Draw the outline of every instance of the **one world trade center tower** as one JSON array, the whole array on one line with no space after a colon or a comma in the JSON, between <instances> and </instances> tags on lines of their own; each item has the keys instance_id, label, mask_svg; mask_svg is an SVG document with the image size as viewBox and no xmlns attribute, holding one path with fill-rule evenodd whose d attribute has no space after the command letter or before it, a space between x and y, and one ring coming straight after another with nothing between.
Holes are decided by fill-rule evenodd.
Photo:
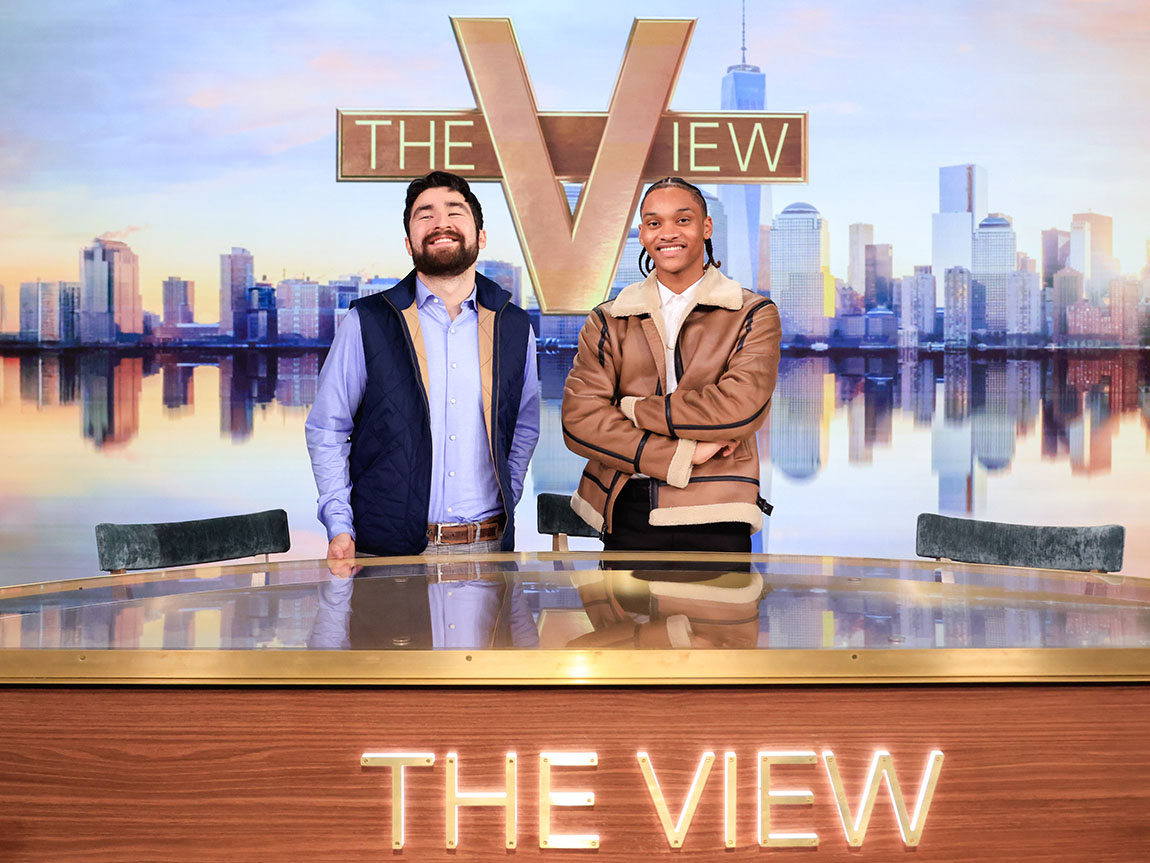
<instances>
[{"instance_id":1,"label":"one world trade center tower","mask_svg":"<svg viewBox=\"0 0 1150 863\"><path fill-rule=\"evenodd\" d=\"M745 288L763 292L768 285L758 283L760 214L765 204L768 224L773 213L770 187L757 185L730 185L718 187L718 194L727 216L727 261L722 262L722 269ZM766 77L758 66L746 64L745 21L744 16L742 62L729 67L722 81L721 110L765 110Z\"/></svg>"}]
</instances>

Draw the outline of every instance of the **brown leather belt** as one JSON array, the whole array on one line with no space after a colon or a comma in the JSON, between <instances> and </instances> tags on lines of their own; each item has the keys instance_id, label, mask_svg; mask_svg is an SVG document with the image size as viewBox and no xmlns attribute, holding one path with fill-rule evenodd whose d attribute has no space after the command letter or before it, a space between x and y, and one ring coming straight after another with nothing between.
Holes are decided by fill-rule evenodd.
<instances>
[{"instance_id":1,"label":"brown leather belt","mask_svg":"<svg viewBox=\"0 0 1150 863\"><path fill-rule=\"evenodd\" d=\"M464 544L494 540L501 536L503 524L503 516L496 516L479 523L450 523L428 524L427 535L429 543L450 545L459 544Z\"/></svg>"}]
</instances>

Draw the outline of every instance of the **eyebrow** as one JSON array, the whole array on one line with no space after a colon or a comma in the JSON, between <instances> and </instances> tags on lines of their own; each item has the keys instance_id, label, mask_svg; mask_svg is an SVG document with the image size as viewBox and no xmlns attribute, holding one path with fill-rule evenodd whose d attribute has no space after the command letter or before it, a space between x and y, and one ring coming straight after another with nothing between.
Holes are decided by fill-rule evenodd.
<instances>
[{"instance_id":1,"label":"eyebrow","mask_svg":"<svg viewBox=\"0 0 1150 863\"><path fill-rule=\"evenodd\" d=\"M684 207L676 209L675 213L687 212L691 212L693 211L691 207ZM650 216L657 216L658 214L654 211L646 211L648 212L641 214L644 219Z\"/></svg>"},{"instance_id":2,"label":"eyebrow","mask_svg":"<svg viewBox=\"0 0 1150 863\"><path fill-rule=\"evenodd\" d=\"M445 205L447 208L468 209L469 211L469 207L465 201L447 201ZM432 204L427 203L416 207L411 213L415 215L433 208Z\"/></svg>"}]
</instances>

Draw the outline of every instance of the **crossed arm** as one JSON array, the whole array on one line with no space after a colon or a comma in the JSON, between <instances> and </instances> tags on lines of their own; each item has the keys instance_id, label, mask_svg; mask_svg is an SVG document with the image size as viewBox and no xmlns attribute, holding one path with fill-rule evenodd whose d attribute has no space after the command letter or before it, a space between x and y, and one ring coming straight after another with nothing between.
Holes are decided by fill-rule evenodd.
<instances>
[{"instance_id":1,"label":"crossed arm","mask_svg":"<svg viewBox=\"0 0 1150 863\"><path fill-rule=\"evenodd\" d=\"M744 439L759 429L765 421L776 382L780 351L781 325L777 308L773 303L763 301L750 310L740 338L717 382L698 389L679 388L667 396L623 397L619 408L637 427L673 437L712 442Z\"/></svg>"},{"instance_id":2,"label":"crossed arm","mask_svg":"<svg viewBox=\"0 0 1150 863\"><path fill-rule=\"evenodd\" d=\"M748 312L747 324L718 382L696 390L678 389L669 396L624 397L617 401L618 368L599 310L591 313L580 334L579 348L565 388L563 406L563 431L568 448L622 472L646 474L683 488L690 479L692 465L702 463L721 451L729 454L735 441L750 436L762 425L776 381L781 329L776 307L765 301Z\"/></svg>"}]
</instances>

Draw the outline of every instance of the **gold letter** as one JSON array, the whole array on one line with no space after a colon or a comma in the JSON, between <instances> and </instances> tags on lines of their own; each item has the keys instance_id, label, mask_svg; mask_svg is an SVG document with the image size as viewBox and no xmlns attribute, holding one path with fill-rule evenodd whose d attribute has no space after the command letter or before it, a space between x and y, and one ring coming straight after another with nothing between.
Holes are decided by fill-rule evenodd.
<instances>
[{"instance_id":1,"label":"gold letter","mask_svg":"<svg viewBox=\"0 0 1150 863\"><path fill-rule=\"evenodd\" d=\"M372 170L376 170L376 163L377 127L381 125L391 126L391 120L357 120L355 125L365 125L371 127L371 155L370 166Z\"/></svg>"},{"instance_id":2,"label":"gold letter","mask_svg":"<svg viewBox=\"0 0 1150 863\"><path fill-rule=\"evenodd\" d=\"M814 833L776 833L770 831L770 805L809 805L813 803L813 793L809 790L770 791L770 765L775 764L817 764L816 752L810 751L800 751L788 752L759 752L759 845L765 847L817 847L819 842L818 835Z\"/></svg>"},{"instance_id":3,"label":"gold letter","mask_svg":"<svg viewBox=\"0 0 1150 863\"><path fill-rule=\"evenodd\" d=\"M642 190L639 184L662 114L666 111L694 25L692 20L635 20L609 107L607 120L590 176L584 186L574 221L562 187L557 181L539 122L537 106L512 26L508 19L452 18L453 25L478 108L483 112L502 175L505 194L522 246L524 260L543 313L584 314L606 297Z\"/></svg>"},{"instance_id":4,"label":"gold letter","mask_svg":"<svg viewBox=\"0 0 1150 863\"><path fill-rule=\"evenodd\" d=\"M551 792L551 768L569 766L597 766L597 754L593 752L541 752L540 757L540 770L539 827L541 848L599 848L599 834L551 834L551 806L574 807L593 806L595 801L594 793L590 791Z\"/></svg>"},{"instance_id":5,"label":"gold letter","mask_svg":"<svg viewBox=\"0 0 1150 863\"><path fill-rule=\"evenodd\" d=\"M375 753L367 752L361 756L361 765L365 767L388 767L392 769L392 839L393 849L402 849L404 845L404 766L431 766L435 759L434 753Z\"/></svg>"},{"instance_id":6,"label":"gold letter","mask_svg":"<svg viewBox=\"0 0 1150 863\"><path fill-rule=\"evenodd\" d=\"M789 126L789 122L783 124L780 136L773 157L768 148L761 123L756 122L747 148L745 159L740 149L733 122L727 122L731 138L735 151L740 171L746 173L753 151L756 138L760 141L770 172L775 172Z\"/></svg>"},{"instance_id":7,"label":"gold letter","mask_svg":"<svg viewBox=\"0 0 1150 863\"><path fill-rule=\"evenodd\" d=\"M724 839L726 847L733 848L736 844L736 812L737 790L737 757L735 752L727 751L724 758Z\"/></svg>"},{"instance_id":8,"label":"gold letter","mask_svg":"<svg viewBox=\"0 0 1150 863\"><path fill-rule=\"evenodd\" d=\"M642 772L662 826L672 848L680 848L688 831L701 795L715 758L714 752L704 752L689 790L688 796L677 822L672 825L667 805L648 755L645 751L636 753Z\"/></svg>"},{"instance_id":9,"label":"gold letter","mask_svg":"<svg viewBox=\"0 0 1150 863\"><path fill-rule=\"evenodd\" d=\"M462 806L505 806L505 848L512 849L517 848L517 802L516 753L507 753L505 765L505 792L459 792L458 787L457 765L458 755L453 752L446 755L447 778L446 783L446 848L451 849L458 847L458 809Z\"/></svg>"},{"instance_id":10,"label":"gold letter","mask_svg":"<svg viewBox=\"0 0 1150 863\"><path fill-rule=\"evenodd\" d=\"M424 142L414 141L408 142L405 137L405 129L406 121L400 120L399 162L400 170L405 170L405 158L406 148L411 147L427 147L429 151L429 171L435 168L434 152L435 138L435 120L429 121L429 140Z\"/></svg>"},{"instance_id":11,"label":"gold letter","mask_svg":"<svg viewBox=\"0 0 1150 863\"><path fill-rule=\"evenodd\" d=\"M824 751L822 755L836 800L841 820L850 846L862 846L877 795L881 776L885 777L892 802L895 808L902 840L909 847L917 846L921 838L934 791L938 781L944 756L940 750L931 750L921 781L913 816L908 818L906 807L895 773L891 754L884 750L876 750L865 784L863 799L858 815L852 820L850 809L833 752Z\"/></svg>"},{"instance_id":12,"label":"gold letter","mask_svg":"<svg viewBox=\"0 0 1150 863\"><path fill-rule=\"evenodd\" d=\"M473 146L471 141L460 142L452 142L451 137L451 126L474 126L474 121L447 120L444 124L444 169L449 171L456 170L474 170L475 164L452 164L450 151L453 147L458 148L469 148Z\"/></svg>"},{"instance_id":13,"label":"gold letter","mask_svg":"<svg viewBox=\"0 0 1150 863\"><path fill-rule=\"evenodd\" d=\"M692 172L714 171L716 172L721 169L717 166L701 166L696 163L696 151L699 149L717 149L718 145L713 143L709 144L696 144L696 128L701 127L705 128L718 127L718 122L692 122L689 124L690 130L690 168Z\"/></svg>"}]
</instances>

